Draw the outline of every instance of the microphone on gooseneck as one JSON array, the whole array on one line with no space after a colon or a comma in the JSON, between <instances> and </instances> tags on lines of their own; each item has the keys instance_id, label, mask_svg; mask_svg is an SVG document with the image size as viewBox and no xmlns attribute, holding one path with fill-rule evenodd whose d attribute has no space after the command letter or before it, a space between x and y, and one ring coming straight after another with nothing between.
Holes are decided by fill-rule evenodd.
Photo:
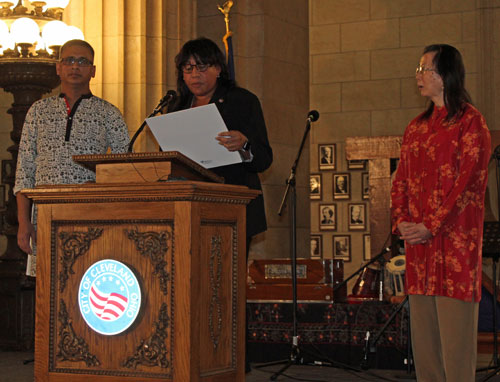
<instances>
[{"instance_id":1,"label":"microphone on gooseneck","mask_svg":"<svg viewBox=\"0 0 500 382\"><path fill-rule=\"evenodd\" d=\"M319 118L319 112L316 110L311 110L310 112L309 110L308 116L307 118L309 122L314 122L318 120Z\"/></svg>"},{"instance_id":2,"label":"microphone on gooseneck","mask_svg":"<svg viewBox=\"0 0 500 382\"><path fill-rule=\"evenodd\" d=\"M177 99L177 95L176 91L172 90L169 90L165 95L159 102L157 108L154 109L162 109L163 107L168 105L175 101Z\"/></svg>"},{"instance_id":3,"label":"microphone on gooseneck","mask_svg":"<svg viewBox=\"0 0 500 382\"><path fill-rule=\"evenodd\" d=\"M169 90L161 99L158 104L153 111L148 117L148 118L152 117L160 112L162 108L166 107L177 99L177 93L173 90ZM132 152L133 146L137 138L142 131L146 125L146 121L145 119L130 141L128 148L128 152Z\"/></svg>"}]
</instances>

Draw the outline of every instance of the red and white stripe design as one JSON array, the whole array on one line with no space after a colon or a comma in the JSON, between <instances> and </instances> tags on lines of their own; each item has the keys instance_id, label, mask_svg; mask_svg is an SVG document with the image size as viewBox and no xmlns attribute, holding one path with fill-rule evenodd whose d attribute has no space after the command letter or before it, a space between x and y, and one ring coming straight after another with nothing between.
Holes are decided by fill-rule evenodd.
<instances>
[{"instance_id":1,"label":"red and white stripe design","mask_svg":"<svg viewBox=\"0 0 500 382\"><path fill-rule=\"evenodd\" d=\"M100 291L93 285L90 291L90 296L91 308L94 313L99 317L104 320L111 321L118 319L124 312L128 305L128 299L124 296L117 293L104 293Z\"/></svg>"}]
</instances>

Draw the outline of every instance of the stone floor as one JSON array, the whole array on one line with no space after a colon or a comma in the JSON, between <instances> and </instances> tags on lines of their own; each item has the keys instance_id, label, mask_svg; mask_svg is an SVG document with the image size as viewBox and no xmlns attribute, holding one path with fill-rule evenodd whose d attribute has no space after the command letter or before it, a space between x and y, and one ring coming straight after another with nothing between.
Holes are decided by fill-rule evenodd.
<instances>
[{"instance_id":1,"label":"stone floor","mask_svg":"<svg viewBox=\"0 0 500 382\"><path fill-rule=\"evenodd\" d=\"M297 381L314 382L345 382L368 381L391 381L414 380L407 372L395 370L370 370L362 372L358 372L325 366L319 366L293 365L287 369L274 380L280 382L293 382ZM24 352L0 352L0 382L29 382L33 381L33 362L25 362L33 359L33 354ZM259 382L270 381L271 376L282 368L282 364L260 367L254 364L252 370L246 377L246 382ZM482 381L488 375L488 371L478 372L476 377L476 381ZM488 379L488 381L495 382L500 382L500 375Z\"/></svg>"}]
</instances>

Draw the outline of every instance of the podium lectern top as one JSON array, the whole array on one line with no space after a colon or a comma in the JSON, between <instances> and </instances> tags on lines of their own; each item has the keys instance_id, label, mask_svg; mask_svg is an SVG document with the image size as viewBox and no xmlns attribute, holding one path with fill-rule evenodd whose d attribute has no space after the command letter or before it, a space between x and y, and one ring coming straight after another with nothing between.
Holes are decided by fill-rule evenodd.
<instances>
[{"instance_id":1,"label":"podium lectern top","mask_svg":"<svg viewBox=\"0 0 500 382\"><path fill-rule=\"evenodd\" d=\"M219 183L224 183L224 179L190 159L181 153L176 151L169 151L165 152L156 152L109 154L79 155L72 156L74 161L96 172L96 183L122 183L126 182L139 183L166 180L174 178L184 178L188 180L205 181Z\"/></svg>"}]
</instances>

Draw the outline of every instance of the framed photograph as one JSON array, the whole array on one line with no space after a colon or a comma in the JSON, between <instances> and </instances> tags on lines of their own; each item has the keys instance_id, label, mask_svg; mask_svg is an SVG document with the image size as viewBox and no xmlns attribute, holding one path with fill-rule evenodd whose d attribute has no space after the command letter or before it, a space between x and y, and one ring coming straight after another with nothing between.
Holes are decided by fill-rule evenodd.
<instances>
[{"instance_id":1,"label":"framed photograph","mask_svg":"<svg viewBox=\"0 0 500 382\"><path fill-rule=\"evenodd\" d=\"M321 186L322 182L321 178L321 174L310 174L310 199L316 200L320 200L321 198Z\"/></svg>"},{"instance_id":2,"label":"framed photograph","mask_svg":"<svg viewBox=\"0 0 500 382\"><path fill-rule=\"evenodd\" d=\"M6 189L5 184L0 184L0 210L2 210L6 208Z\"/></svg>"},{"instance_id":3,"label":"framed photograph","mask_svg":"<svg viewBox=\"0 0 500 382\"><path fill-rule=\"evenodd\" d=\"M319 204L319 226L320 230L336 230L337 223L336 212L336 204Z\"/></svg>"},{"instance_id":4,"label":"framed photograph","mask_svg":"<svg viewBox=\"0 0 500 382\"><path fill-rule=\"evenodd\" d=\"M335 162L336 154L336 144L320 144L318 147L319 169L322 170L335 170L336 166L336 160Z\"/></svg>"},{"instance_id":5,"label":"framed photograph","mask_svg":"<svg viewBox=\"0 0 500 382\"><path fill-rule=\"evenodd\" d=\"M348 203L348 226L349 230L366 230L366 204L362 203Z\"/></svg>"},{"instance_id":6,"label":"framed photograph","mask_svg":"<svg viewBox=\"0 0 500 382\"><path fill-rule=\"evenodd\" d=\"M345 173L343 174L334 174L333 179L333 183L332 187L333 191L333 199L350 199L350 174Z\"/></svg>"},{"instance_id":7,"label":"framed photograph","mask_svg":"<svg viewBox=\"0 0 500 382\"><path fill-rule=\"evenodd\" d=\"M371 251L370 238L370 234L364 234L363 237L363 257L365 261L371 260Z\"/></svg>"},{"instance_id":8,"label":"framed photograph","mask_svg":"<svg viewBox=\"0 0 500 382\"><path fill-rule=\"evenodd\" d=\"M364 170L366 166L366 160L347 160L348 170Z\"/></svg>"},{"instance_id":9,"label":"framed photograph","mask_svg":"<svg viewBox=\"0 0 500 382\"><path fill-rule=\"evenodd\" d=\"M350 235L333 235L333 259L341 259L345 262L351 262L351 239Z\"/></svg>"},{"instance_id":10,"label":"framed photograph","mask_svg":"<svg viewBox=\"0 0 500 382\"><path fill-rule=\"evenodd\" d=\"M12 178L10 177L15 177L14 168L15 168L15 164L13 159L3 159L5 160L1 160L1 182L3 183L7 183L7 179Z\"/></svg>"},{"instance_id":11,"label":"framed photograph","mask_svg":"<svg viewBox=\"0 0 500 382\"><path fill-rule=\"evenodd\" d=\"M369 173L367 172L363 172L362 175L362 199L369 199L369 193L370 189L369 182Z\"/></svg>"},{"instance_id":12,"label":"framed photograph","mask_svg":"<svg viewBox=\"0 0 500 382\"><path fill-rule=\"evenodd\" d=\"M320 235L311 235L310 238L310 258L313 259L321 259L322 257L322 236Z\"/></svg>"}]
</instances>

